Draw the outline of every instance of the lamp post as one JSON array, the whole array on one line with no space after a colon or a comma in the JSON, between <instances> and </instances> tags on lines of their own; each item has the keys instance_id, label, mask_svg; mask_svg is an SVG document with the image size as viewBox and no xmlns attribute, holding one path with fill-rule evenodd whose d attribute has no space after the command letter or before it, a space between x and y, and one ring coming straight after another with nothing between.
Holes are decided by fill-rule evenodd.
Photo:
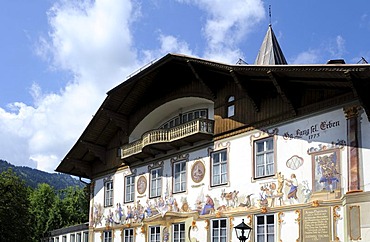
<instances>
[{"instance_id":1,"label":"lamp post","mask_svg":"<svg viewBox=\"0 0 370 242\"><path fill-rule=\"evenodd\" d=\"M242 223L241 223L233 228L235 228L237 238L242 242L245 242L249 237L250 233L252 229L251 227L244 223L244 219L242 219Z\"/></svg>"}]
</instances>

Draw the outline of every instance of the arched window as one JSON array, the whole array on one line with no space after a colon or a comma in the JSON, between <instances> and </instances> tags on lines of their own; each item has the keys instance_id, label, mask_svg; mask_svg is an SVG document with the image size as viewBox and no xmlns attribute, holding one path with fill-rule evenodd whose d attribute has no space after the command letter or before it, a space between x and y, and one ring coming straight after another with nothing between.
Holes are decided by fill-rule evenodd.
<instances>
[{"instance_id":1,"label":"arched window","mask_svg":"<svg viewBox=\"0 0 370 242\"><path fill-rule=\"evenodd\" d=\"M227 117L231 117L234 116L235 112L235 98L234 96L230 96L227 101L228 102L227 105Z\"/></svg>"}]
</instances>

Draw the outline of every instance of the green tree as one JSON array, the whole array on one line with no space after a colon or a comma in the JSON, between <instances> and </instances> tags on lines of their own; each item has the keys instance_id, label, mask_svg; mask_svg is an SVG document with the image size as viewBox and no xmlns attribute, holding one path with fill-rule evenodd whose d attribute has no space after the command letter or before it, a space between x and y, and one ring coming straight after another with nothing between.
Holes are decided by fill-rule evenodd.
<instances>
[{"instance_id":1,"label":"green tree","mask_svg":"<svg viewBox=\"0 0 370 242\"><path fill-rule=\"evenodd\" d=\"M62 202L63 206L64 220L66 222L65 226L80 224L88 221L89 202L88 191L85 189L75 186L77 187L69 187L61 191Z\"/></svg>"},{"instance_id":2,"label":"green tree","mask_svg":"<svg viewBox=\"0 0 370 242\"><path fill-rule=\"evenodd\" d=\"M33 241L39 241L39 239L45 237L47 231L55 229L55 227L50 227L51 223L49 222L51 221L50 217L53 212L54 205L56 202L57 198L56 194L54 190L49 184L43 183L44 184L39 184L37 188L30 194L30 212L32 216L33 234Z\"/></svg>"},{"instance_id":3,"label":"green tree","mask_svg":"<svg viewBox=\"0 0 370 242\"><path fill-rule=\"evenodd\" d=\"M19 178L11 169L6 170L8 171L3 171L0 175L0 241L4 242L11 241L27 242L30 241L31 233L30 224L29 203L28 196L29 198L30 189L25 185L24 181Z\"/></svg>"}]
</instances>

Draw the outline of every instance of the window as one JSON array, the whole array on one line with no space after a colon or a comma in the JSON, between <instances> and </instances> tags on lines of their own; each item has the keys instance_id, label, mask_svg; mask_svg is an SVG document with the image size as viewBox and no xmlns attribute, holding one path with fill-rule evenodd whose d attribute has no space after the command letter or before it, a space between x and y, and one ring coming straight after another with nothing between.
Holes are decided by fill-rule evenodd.
<instances>
[{"instance_id":1,"label":"window","mask_svg":"<svg viewBox=\"0 0 370 242\"><path fill-rule=\"evenodd\" d=\"M186 191L186 161L181 161L173 163L173 192L175 193L182 192Z\"/></svg>"},{"instance_id":2,"label":"window","mask_svg":"<svg viewBox=\"0 0 370 242\"><path fill-rule=\"evenodd\" d=\"M227 240L227 223L226 219L219 219L217 220L212 220L211 225L211 236L212 242L226 242Z\"/></svg>"},{"instance_id":3,"label":"window","mask_svg":"<svg viewBox=\"0 0 370 242\"><path fill-rule=\"evenodd\" d=\"M162 241L160 239L160 226L152 226L150 227L149 228L149 242L158 242Z\"/></svg>"},{"instance_id":4,"label":"window","mask_svg":"<svg viewBox=\"0 0 370 242\"><path fill-rule=\"evenodd\" d=\"M59 242L59 237L56 237L55 240L55 242Z\"/></svg>"},{"instance_id":5,"label":"window","mask_svg":"<svg viewBox=\"0 0 370 242\"><path fill-rule=\"evenodd\" d=\"M185 225L184 223L180 223L178 224L174 224L173 227L173 242L185 242Z\"/></svg>"},{"instance_id":6,"label":"window","mask_svg":"<svg viewBox=\"0 0 370 242\"><path fill-rule=\"evenodd\" d=\"M67 236L66 235L62 237L62 242L67 242Z\"/></svg>"},{"instance_id":7,"label":"window","mask_svg":"<svg viewBox=\"0 0 370 242\"><path fill-rule=\"evenodd\" d=\"M76 233L76 242L81 242L81 233Z\"/></svg>"},{"instance_id":8,"label":"window","mask_svg":"<svg viewBox=\"0 0 370 242\"><path fill-rule=\"evenodd\" d=\"M123 242L134 242L134 232L132 228L128 229L124 229L124 233Z\"/></svg>"},{"instance_id":9,"label":"window","mask_svg":"<svg viewBox=\"0 0 370 242\"><path fill-rule=\"evenodd\" d=\"M213 153L212 156L212 181L211 179L212 184L210 185L215 186L225 184L228 182L227 165L227 150L221 150L223 151L218 151Z\"/></svg>"},{"instance_id":10,"label":"window","mask_svg":"<svg viewBox=\"0 0 370 242\"><path fill-rule=\"evenodd\" d=\"M266 139L255 141L254 145L255 157L255 162L254 160L255 166L255 178L259 178L274 175L275 171L274 162L274 142L273 137L271 137Z\"/></svg>"},{"instance_id":11,"label":"window","mask_svg":"<svg viewBox=\"0 0 370 242\"><path fill-rule=\"evenodd\" d=\"M75 242L75 234L70 234L70 242Z\"/></svg>"},{"instance_id":12,"label":"window","mask_svg":"<svg viewBox=\"0 0 370 242\"><path fill-rule=\"evenodd\" d=\"M162 188L162 168L151 169L151 182L150 197L157 197L161 196Z\"/></svg>"},{"instance_id":13,"label":"window","mask_svg":"<svg viewBox=\"0 0 370 242\"><path fill-rule=\"evenodd\" d=\"M113 204L113 181L111 180L106 182L105 183L105 204L103 204L107 207L108 206L112 206Z\"/></svg>"},{"instance_id":14,"label":"window","mask_svg":"<svg viewBox=\"0 0 370 242\"><path fill-rule=\"evenodd\" d=\"M133 202L134 200L134 196L135 188L134 190L135 184L135 176L126 176L125 181L125 202Z\"/></svg>"},{"instance_id":15,"label":"window","mask_svg":"<svg viewBox=\"0 0 370 242\"><path fill-rule=\"evenodd\" d=\"M231 117L235 115L235 103L234 105L235 98L234 96L230 96L228 99L227 113L227 117Z\"/></svg>"},{"instance_id":16,"label":"window","mask_svg":"<svg viewBox=\"0 0 370 242\"><path fill-rule=\"evenodd\" d=\"M275 235L274 237L275 232L274 221L274 215L259 215L257 216L256 217L257 222L256 227L257 225L256 234L256 241L259 242L274 242L275 240Z\"/></svg>"},{"instance_id":17,"label":"window","mask_svg":"<svg viewBox=\"0 0 370 242\"><path fill-rule=\"evenodd\" d=\"M83 235L83 242L88 242L88 232L84 232Z\"/></svg>"},{"instance_id":18,"label":"window","mask_svg":"<svg viewBox=\"0 0 370 242\"><path fill-rule=\"evenodd\" d=\"M103 242L112 242L112 231L104 231L103 234Z\"/></svg>"}]
</instances>

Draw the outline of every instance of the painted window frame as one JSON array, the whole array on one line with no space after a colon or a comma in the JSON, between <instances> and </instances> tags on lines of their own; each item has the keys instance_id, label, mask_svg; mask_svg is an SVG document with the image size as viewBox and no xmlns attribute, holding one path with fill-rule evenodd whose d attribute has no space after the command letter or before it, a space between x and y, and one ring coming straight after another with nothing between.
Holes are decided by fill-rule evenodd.
<instances>
[{"instance_id":1,"label":"painted window frame","mask_svg":"<svg viewBox=\"0 0 370 242\"><path fill-rule=\"evenodd\" d=\"M253 146L253 161L254 179L259 179L274 176L276 172L276 141L274 136L270 136L255 140L254 139ZM259 169L257 168L262 168L263 172L259 173ZM257 161L262 158L262 163ZM262 143L262 150L258 150L261 146ZM269 168L273 170L269 171ZM269 143L271 140L272 144ZM271 161L272 158L272 163Z\"/></svg>"},{"instance_id":2,"label":"painted window frame","mask_svg":"<svg viewBox=\"0 0 370 242\"><path fill-rule=\"evenodd\" d=\"M175 242L185 242L186 238L185 238L186 236L185 231L186 231L185 227L185 223L176 223L172 225L172 241Z\"/></svg>"},{"instance_id":3,"label":"painted window frame","mask_svg":"<svg viewBox=\"0 0 370 242\"><path fill-rule=\"evenodd\" d=\"M148 238L149 242L161 242L161 230L160 226L149 226L148 233ZM153 237L154 234L154 239Z\"/></svg>"},{"instance_id":4,"label":"painted window frame","mask_svg":"<svg viewBox=\"0 0 370 242\"><path fill-rule=\"evenodd\" d=\"M257 214L259 215L255 215L255 222L256 220L255 227L255 241L267 242L274 241L275 241L276 237L275 235L276 233L276 218L275 214ZM263 223L260 223L260 218L263 218ZM272 220L273 223L271 223L271 218ZM260 238L264 240L259 240Z\"/></svg>"},{"instance_id":5,"label":"painted window frame","mask_svg":"<svg viewBox=\"0 0 370 242\"><path fill-rule=\"evenodd\" d=\"M112 230L106 230L104 231L103 232L102 241L105 242L113 242L113 234Z\"/></svg>"},{"instance_id":6,"label":"painted window frame","mask_svg":"<svg viewBox=\"0 0 370 242\"><path fill-rule=\"evenodd\" d=\"M113 206L113 196L114 188L113 179L109 179L104 182L104 207L109 207Z\"/></svg>"},{"instance_id":7,"label":"painted window frame","mask_svg":"<svg viewBox=\"0 0 370 242\"><path fill-rule=\"evenodd\" d=\"M134 202L135 196L135 175L131 175L129 176L125 176L124 191L124 203L127 203Z\"/></svg>"},{"instance_id":8,"label":"painted window frame","mask_svg":"<svg viewBox=\"0 0 370 242\"><path fill-rule=\"evenodd\" d=\"M228 149L222 149L215 151L211 152L211 187L218 186L227 185L229 180L229 176L228 165L229 164L228 159L229 154L228 153ZM223 153L226 158L227 159L223 159ZM215 164L216 157L218 157L217 161ZM219 177L219 181L216 180L217 177ZM219 173L215 174L215 172L216 171Z\"/></svg>"},{"instance_id":9,"label":"painted window frame","mask_svg":"<svg viewBox=\"0 0 370 242\"><path fill-rule=\"evenodd\" d=\"M122 242L133 242L135 241L134 230L133 228L127 228L123 230L122 237Z\"/></svg>"},{"instance_id":10,"label":"painted window frame","mask_svg":"<svg viewBox=\"0 0 370 242\"><path fill-rule=\"evenodd\" d=\"M229 232L228 229L228 223L226 218L220 218L218 219L214 219L210 221L211 225L210 227L211 231L210 235L211 237L211 241L225 242L228 241ZM214 226L217 225L217 227Z\"/></svg>"},{"instance_id":11,"label":"painted window frame","mask_svg":"<svg viewBox=\"0 0 370 242\"><path fill-rule=\"evenodd\" d=\"M160 167L158 167L150 169L150 198L160 197L162 194L162 187L163 169L160 165ZM152 176L155 175L154 177Z\"/></svg>"},{"instance_id":12,"label":"painted window frame","mask_svg":"<svg viewBox=\"0 0 370 242\"><path fill-rule=\"evenodd\" d=\"M187 164L186 160L178 160L180 161L173 162L172 167L173 172L172 185L173 189L172 189L174 194L177 193L186 192L187 188ZM177 171L177 166L180 166L180 168L178 172ZM179 186L179 188L176 187ZM176 178L178 177L179 179Z\"/></svg>"}]
</instances>

